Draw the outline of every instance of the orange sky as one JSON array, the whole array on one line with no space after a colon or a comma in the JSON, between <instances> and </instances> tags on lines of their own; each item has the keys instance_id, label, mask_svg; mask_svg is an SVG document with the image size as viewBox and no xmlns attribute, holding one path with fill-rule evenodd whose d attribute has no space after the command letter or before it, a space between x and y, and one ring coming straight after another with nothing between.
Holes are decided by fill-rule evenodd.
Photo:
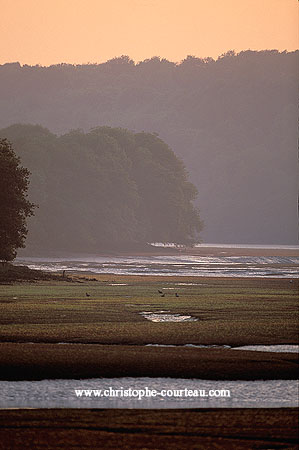
<instances>
[{"instance_id":1,"label":"orange sky","mask_svg":"<svg viewBox=\"0 0 299 450\"><path fill-rule=\"evenodd\" d=\"M35 64L48 65L62 62L71 63L103 62L114 57L124 54L137 61L156 56L161 56L173 61L180 61L189 54L201 57L211 56L215 58L229 49L239 51L249 49L257 50L264 49L294 50L298 48L298 0L11 0L0 0L1 22L0 63L19 61L23 64Z\"/></svg>"}]
</instances>

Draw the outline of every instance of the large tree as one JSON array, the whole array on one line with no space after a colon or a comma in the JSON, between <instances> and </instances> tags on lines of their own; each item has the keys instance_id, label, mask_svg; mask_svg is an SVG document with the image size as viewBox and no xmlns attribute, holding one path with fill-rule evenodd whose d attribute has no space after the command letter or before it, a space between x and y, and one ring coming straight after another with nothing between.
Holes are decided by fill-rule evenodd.
<instances>
[{"instance_id":1,"label":"large tree","mask_svg":"<svg viewBox=\"0 0 299 450\"><path fill-rule=\"evenodd\" d=\"M30 174L29 170L21 166L21 162L19 157L17 157L9 141L5 139L0 139L0 260L5 261L11 261L16 257L17 249L24 247L25 240L27 233L26 219L33 214L34 207L35 205L28 200L27 195Z\"/></svg>"}]
</instances>

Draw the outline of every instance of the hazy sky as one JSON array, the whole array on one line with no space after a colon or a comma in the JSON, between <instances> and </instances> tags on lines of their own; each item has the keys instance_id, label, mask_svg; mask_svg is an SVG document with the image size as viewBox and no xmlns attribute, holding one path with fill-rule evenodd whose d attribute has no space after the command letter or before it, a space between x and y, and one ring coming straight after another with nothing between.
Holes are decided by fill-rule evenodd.
<instances>
[{"instance_id":1,"label":"hazy sky","mask_svg":"<svg viewBox=\"0 0 299 450\"><path fill-rule=\"evenodd\" d=\"M48 65L62 62L73 63L102 62L123 54L128 55L137 62L156 55L174 61L180 61L189 54L201 57L211 56L215 58L229 49L239 51L249 49L257 50L264 49L295 50L298 46L298 0L292 0L11 0L0 0L1 22L0 63L19 61L23 64L35 64Z\"/></svg>"}]
</instances>

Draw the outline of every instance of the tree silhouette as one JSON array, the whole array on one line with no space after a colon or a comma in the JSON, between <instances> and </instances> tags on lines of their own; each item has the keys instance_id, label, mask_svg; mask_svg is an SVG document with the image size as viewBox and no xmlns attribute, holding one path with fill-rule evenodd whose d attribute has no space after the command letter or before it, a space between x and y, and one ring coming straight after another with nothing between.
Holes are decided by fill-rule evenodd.
<instances>
[{"instance_id":1,"label":"tree silhouette","mask_svg":"<svg viewBox=\"0 0 299 450\"><path fill-rule=\"evenodd\" d=\"M197 242L199 233L202 227L198 211L193 202L197 193L196 189L188 180L188 174L183 164L163 140L151 133L135 133L123 128L97 127L86 133L81 130L74 130L62 136L56 136L40 126L18 124L10 127L0 133L12 142L17 154L32 173L30 195L33 202L39 204L39 211L30 222L28 238L26 245L31 254L43 252L100 252L142 249L146 248L148 242L173 242L182 243Z\"/></svg>"},{"instance_id":2,"label":"tree silhouette","mask_svg":"<svg viewBox=\"0 0 299 450\"><path fill-rule=\"evenodd\" d=\"M5 261L11 261L16 257L17 249L24 247L25 240L27 233L26 218L32 215L35 205L27 200L27 192L29 184L29 178L30 174L29 170L20 165L20 158L16 156L12 147L9 141L5 139L0 139L0 260Z\"/></svg>"}]
</instances>

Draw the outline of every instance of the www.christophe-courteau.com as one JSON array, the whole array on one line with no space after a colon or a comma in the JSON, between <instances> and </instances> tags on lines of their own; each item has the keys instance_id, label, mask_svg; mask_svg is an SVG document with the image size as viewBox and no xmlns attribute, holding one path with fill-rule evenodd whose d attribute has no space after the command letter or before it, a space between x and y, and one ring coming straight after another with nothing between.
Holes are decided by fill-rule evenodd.
<instances>
[{"instance_id":1,"label":"www.christophe-courteau.com","mask_svg":"<svg viewBox=\"0 0 299 450\"><path fill-rule=\"evenodd\" d=\"M142 389L126 388L128 389L121 388L117 389L110 387L106 389L75 389L75 393L76 397L84 397L125 398L134 398L140 400L144 398L153 398L157 397L176 398L212 398L231 397L231 392L227 389L213 389L209 390L201 389L167 389L157 390L146 387Z\"/></svg>"}]
</instances>

